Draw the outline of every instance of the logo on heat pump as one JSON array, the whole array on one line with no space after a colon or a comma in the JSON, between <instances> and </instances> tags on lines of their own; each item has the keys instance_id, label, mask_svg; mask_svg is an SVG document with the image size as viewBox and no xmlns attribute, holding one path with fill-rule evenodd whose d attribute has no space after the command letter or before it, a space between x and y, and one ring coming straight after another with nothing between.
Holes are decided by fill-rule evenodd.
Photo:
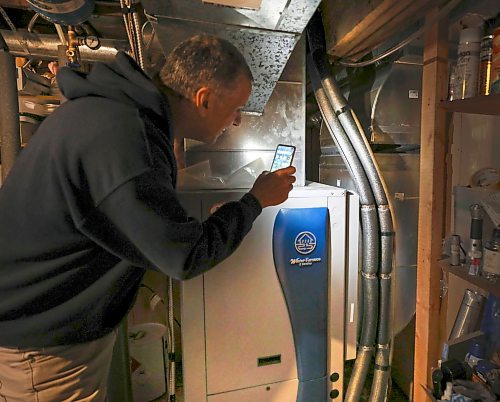
<instances>
[{"instance_id":1,"label":"logo on heat pump","mask_svg":"<svg viewBox=\"0 0 500 402\"><path fill-rule=\"evenodd\" d=\"M299 233L296 237L294 242L296 251L301 254L306 255L311 253L316 247L316 238L313 233L306 231Z\"/></svg>"},{"instance_id":2,"label":"logo on heat pump","mask_svg":"<svg viewBox=\"0 0 500 402\"><path fill-rule=\"evenodd\" d=\"M314 251L317 245L316 238L313 233L306 231L301 232L296 236L294 244L297 252L303 255L307 255ZM321 262L321 258L317 257L314 258L305 257L301 258L290 258L290 265L297 265L300 267L305 267L312 266L313 264Z\"/></svg>"}]
</instances>

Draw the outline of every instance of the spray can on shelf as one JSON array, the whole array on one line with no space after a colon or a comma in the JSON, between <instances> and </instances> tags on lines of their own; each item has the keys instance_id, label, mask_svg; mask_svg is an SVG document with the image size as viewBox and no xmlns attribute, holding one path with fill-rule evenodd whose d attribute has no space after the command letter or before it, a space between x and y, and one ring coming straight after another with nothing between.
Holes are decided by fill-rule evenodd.
<instances>
[{"instance_id":1,"label":"spray can on shelf","mask_svg":"<svg viewBox=\"0 0 500 402\"><path fill-rule=\"evenodd\" d=\"M460 308L458 312L451 332L449 337L449 341L475 331L481 326L481 315L484 303L486 299L482 294L466 288Z\"/></svg>"},{"instance_id":2,"label":"spray can on shelf","mask_svg":"<svg viewBox=\"0 0 500 402\"><path fill-rule=\"evenodd\" d=\"M493 33L496 27L497 27L498 17L488 19L484 22L483 33L483 38L481 39L480 52L479 78L478 87L478 95L489 95L491 87L491 73L493 54Z\"/></svg>"},{"instance_id":3,"label":"spray can on shelf","mask_svg":"<svg viewBox=\"0 0 500 402\"><path fill-rule=\"evenodd\" d=\"M493 31L492 48L492 60L490 78L490 93L500 93L500 27L498 27Z\"/></svg>"},{"instance_id":4,"label":"spray can on shelf","mask_svg":"<svg viewBox=\"0 0 500 402\"><path fill-rule=\"evenodd\" d=\"M470 243L469 258L469 275L473 275L475 276L479 275L479 272L481 264L483 248L482 245L482 241L483 221L484 211L483 207L479 204L474 204L470 206L471 219L470 234L471 245Z\"/></svg>"},{"instance_id":5,"label":"spray can on shelf","mask_svg":"<svg viewBox=\"0 0 500 402\"><path fill-rule=\"evenodd\" d=\"M481 28L464 28L460 33L456 73L456 80L454 94L457 99L462 99L477 96L478 82L479 59L481 40Z\"/></svg>"},{"instance_id":6,"label":"spray can on shelf","mask_svg":"<svg viewBox=\"0 0 500 402\"><path fill-rule=\"evenodd\" d=\"M479 80L478 95L489 95L490 91L490 86L491 70L493 50L492 47L493 39L493 35L487 35L482 38L481 42L480 55L479 76Z\"/></svg>"}]
</instances>

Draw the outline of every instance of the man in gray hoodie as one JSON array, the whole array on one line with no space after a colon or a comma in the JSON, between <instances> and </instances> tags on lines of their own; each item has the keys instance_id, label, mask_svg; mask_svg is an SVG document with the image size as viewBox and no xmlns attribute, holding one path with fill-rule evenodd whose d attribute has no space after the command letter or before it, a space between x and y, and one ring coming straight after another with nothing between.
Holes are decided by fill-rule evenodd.
<instances>
[{"instance_id":1,"label":"man in gray hoodie","mask_svg":"<svg viewBox=\"0 0 500 402\"><path fill-rule=\"evenodd\" d=\"M88 75L62 67L57 76L61 91L68 100L43 122L33 138L21 154L0 191L0 399L41 402L70 400L81 401L105 401L106 383L115 338L114 330L129 311L146 270L154 269L181 281L205 272L230 255L238 246L263 208L285 202L295 180L293 167L260 175L249 192L238 201L226 203L202 223L189 217L178 201L175 188L177 171L174 144L185 137L211 143L230 125L240 123L241 111L251 92L252 76L241 54L229 42L210 36L198 36L181 43L169 57L155 85L128 55L120 52L111 64L96 63Z\"/></svg>"}]
</instances>

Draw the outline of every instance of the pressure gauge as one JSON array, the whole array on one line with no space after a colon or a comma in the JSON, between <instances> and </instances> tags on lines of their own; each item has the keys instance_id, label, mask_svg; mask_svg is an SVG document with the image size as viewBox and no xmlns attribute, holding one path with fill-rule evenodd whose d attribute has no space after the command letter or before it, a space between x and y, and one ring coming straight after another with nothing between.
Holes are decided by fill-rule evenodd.
<instances>
[{"instance_id":1,"label":"pressure gauge","mask_svg":"<svg viewBox=\"0 0 500 402\"><path fill-rule=\"evenodd\" d=\"M84 41L85 45L89 48L93 50L97 50L101 45L100 41L98 37L91 35L87 35L89 36L85 36Z\"/></svg>"}]
</instances>

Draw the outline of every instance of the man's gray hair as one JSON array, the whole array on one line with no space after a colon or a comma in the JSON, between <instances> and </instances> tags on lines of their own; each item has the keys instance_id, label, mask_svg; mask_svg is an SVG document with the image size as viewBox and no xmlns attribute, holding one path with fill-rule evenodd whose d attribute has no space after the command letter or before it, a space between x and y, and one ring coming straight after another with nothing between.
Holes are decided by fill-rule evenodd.
<instances>
[{"instance_id":1,"label":"man's gray hair","mask_svg":"<svg viewBox=\"0 0 500 402\"><path fill-rule=\"evenodd\" d=\"M220 88L232 88L242 73L252 82L253 76L244 58L237 48L227 41L218 37L207 35L197 35L186 40L177 45L168 56L165 64L160 72L159 77L163 84L170 88L180 95L186 98L191 98L201 87L206 86L216 90Z\"/></svg>"}]
</instances>

